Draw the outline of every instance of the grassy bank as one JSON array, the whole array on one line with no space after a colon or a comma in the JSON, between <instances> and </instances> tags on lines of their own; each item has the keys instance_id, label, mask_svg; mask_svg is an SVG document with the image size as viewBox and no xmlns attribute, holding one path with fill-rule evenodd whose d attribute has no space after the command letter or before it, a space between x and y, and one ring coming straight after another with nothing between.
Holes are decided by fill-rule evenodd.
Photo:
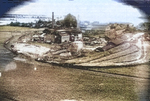
<instances>
[{"instance_id":1,"label":"grassy bank","mask_svg":"<svg viewBox=\"0 0 150 101\"><path fill-rule=\"evenodd\" d=\"M0 37L1 41L0 39L0 44L4 44L2 43L8 39L13 35L15 36L16 35L20 35L25 34L20 32L23 31L27 31L34 30L36 29L26 27L22 27L8 26L0 26ZM18 32L17 33L17 31L18 31Z\"/></svg>"},{"instance_id":2,"label":"grassy bank","mask_svg":"<svg viewBox=\"0 0 150 101\"><path fill-rule=\"evenodd\" d=\"M27 31L31 29L32 28L25 27L21 27L9 26L0 26L0 31Z\"/></svg>"}]
</instances>

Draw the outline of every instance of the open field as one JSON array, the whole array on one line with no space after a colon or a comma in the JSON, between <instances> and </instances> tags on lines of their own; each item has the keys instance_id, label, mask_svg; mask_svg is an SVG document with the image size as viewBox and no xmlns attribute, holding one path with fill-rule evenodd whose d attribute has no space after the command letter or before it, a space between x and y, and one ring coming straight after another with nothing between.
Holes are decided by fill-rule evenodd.
<instances>
[{"instance_id":1,"label":"open field","mask_svg":"<svg viewBox=\"0 0 150 101\"><path fill-rule=\"evenodd\" d=\"M26 31L35 30L30 28L24 27L20 27L6 26L0 26L0 40L1 38L0 43L2 43L12 36L19 35L25 34L22 32Z\"/></svg>"},{"instance_id":2,"label":"open field","mask_svg":"<svg viewBox=\"0 0 150 101\"><path fill-rule=\"evenodd\" d=\"M25 27L21 27L9 26L0 26L0 31L27 31L31 29L32 28Z\"/></svg>"},{"instance_id":3,"label":"open field","mask_svg":"<svg viewBox=\"0 0 150 101\"><path fill-rule=\"evenodd\" d=\"M58 101L66 99L74 99L78 101L137 101L137 96L134 90L134 80L126 78L121 78L117 77L109 76L96 72L92 72L83 69L63 68L59 66L47 65L33 65L19 62L17 62L17 69L15 70L2 73L2 77L0 79L1 83L0 84L0 96L3 96L9 99L11 98L16 100L19 101L25 101L23 100L30 101ZM33 70L35 66L36 66L37 70Z\"/></svg>"}]
</instances>

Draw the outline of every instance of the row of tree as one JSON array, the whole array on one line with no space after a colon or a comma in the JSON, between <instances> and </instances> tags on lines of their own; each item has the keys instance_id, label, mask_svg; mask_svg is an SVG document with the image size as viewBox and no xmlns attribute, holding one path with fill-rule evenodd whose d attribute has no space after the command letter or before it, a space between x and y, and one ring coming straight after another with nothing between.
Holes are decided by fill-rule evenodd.
<instances>
[{"instance_id":1,"label":"row of tree","mask_svg":"<svg viewBox=\"0 0 150 101\"><path fill-rule=\"evenodd\" d=\"M44 27L52 28L52 21L44 21L40 19L37 21L35 22L37 23L30 22L32 23L24 23L16 22L12 22L9 24L7 25L14 26L29 27L41 28ZM75 27L73 28L77 27L77 22L76 17L71 14L69 14L62 20L56 21L55 26L55 27L59 27L57 26L62 27L68 27L66 28Z\"/></svg>"}]
</instances>

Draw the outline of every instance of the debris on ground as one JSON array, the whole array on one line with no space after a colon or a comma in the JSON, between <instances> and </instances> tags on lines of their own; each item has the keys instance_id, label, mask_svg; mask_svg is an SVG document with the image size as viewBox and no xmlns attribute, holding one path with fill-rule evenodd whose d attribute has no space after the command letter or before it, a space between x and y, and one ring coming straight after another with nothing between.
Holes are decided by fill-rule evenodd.
<instances>
[{"instance_id":1,"label":"debris on ground","mask_svg":"<svg viewBox=\"0 0 150 101\"><path fill-rule=\"evenodd\" d=\"M38 61L40 61L52 63L59 63L63 64L66 63L83 66L97 66L124 65L142 63L147 62L149 57L146 56L148 50L148 46L145 45L146 41L148 41L149 36L142 32L136 32L134 27L132 25L128 24L111 24L107 27L106 28L105 33L106 39L103 37L83 37L81 32L79 31L73 31L68 29L56 30L50 30L48 29L43 31L43 33L38 33L26 34L19 37L17 42L11 44L11 50L17 53L25 55L30 57Z\"/></svg>"}]
</instances>

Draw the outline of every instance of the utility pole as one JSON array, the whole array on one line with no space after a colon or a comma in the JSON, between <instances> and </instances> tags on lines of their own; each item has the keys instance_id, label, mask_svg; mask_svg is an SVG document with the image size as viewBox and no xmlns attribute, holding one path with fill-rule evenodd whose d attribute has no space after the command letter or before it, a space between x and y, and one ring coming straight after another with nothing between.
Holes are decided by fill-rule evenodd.
<instances>
[{"instance_id":1,"label":"utility pole","mask_svg":"<svg viewBox=\"0 0 150 101\"><path fill-rule=\"evenodd\" d=\"M77 29L80 30L80 25L79 16L78 14L77 23Z\"/></svg>"}]
</instances>

